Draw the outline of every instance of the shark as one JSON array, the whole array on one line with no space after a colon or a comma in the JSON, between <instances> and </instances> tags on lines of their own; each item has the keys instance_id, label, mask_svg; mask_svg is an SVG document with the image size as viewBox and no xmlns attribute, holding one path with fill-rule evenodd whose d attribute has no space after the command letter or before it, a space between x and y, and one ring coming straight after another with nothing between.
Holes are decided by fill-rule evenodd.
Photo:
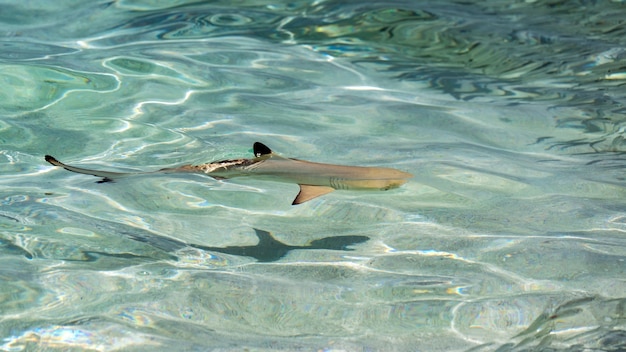
<instances>
[{"instance_id":1,"label":"shark","mask_svg":"<svg viewBox=\"0 0 626 352\"><path fill-rule=\"evenodd\" d=\"M300 189L291 205L301 204L310 200L337 190L387 190L399 187L407 182L413 175L406 172L391 168L338 165L314 162L284 157L274 152L264 144L256 141L253 145L254 158L248 158L225 160L196 165L185 165L145 172L118 172L95 170L72 166L61 162L49 155L45 155L45 160L51 164L72 172L102 177L99 182L110 182L116 179L129 176L162 173L203 173L217 180L249 176L281 182L298 184Z\"/></svg>"}]
</instances>

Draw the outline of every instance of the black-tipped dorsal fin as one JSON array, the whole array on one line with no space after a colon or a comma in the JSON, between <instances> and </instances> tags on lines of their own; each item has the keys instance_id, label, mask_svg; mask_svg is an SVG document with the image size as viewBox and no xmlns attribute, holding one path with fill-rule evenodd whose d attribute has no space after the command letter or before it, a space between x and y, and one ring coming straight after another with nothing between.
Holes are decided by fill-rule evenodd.
<instances>
[{"instance_id":1,"label":"black-tipped dorsal fin","mask_svg":"<svg viewBox=\"0 0 626 352\"><path fill-rule=\"evenodd\" d=\"M272 150L268 147L262 143L258 142L255 142L253 146L253 149L255 157L260 157L264 155L271 154L272 152Z\"/></svg>"},{"instance_id":2,"label":"black-tipped dorsal fin","mask_svg":"<svg viewBox=\"0 0 626 352\"><path fill-rule=\"evenodd\" d=\"M308 185L300 184L300 191L294 200L292 205L300 204L315 198L331 192L335 190L334 188L326 186L320 186Z\"/></svg>"}]
</instances>

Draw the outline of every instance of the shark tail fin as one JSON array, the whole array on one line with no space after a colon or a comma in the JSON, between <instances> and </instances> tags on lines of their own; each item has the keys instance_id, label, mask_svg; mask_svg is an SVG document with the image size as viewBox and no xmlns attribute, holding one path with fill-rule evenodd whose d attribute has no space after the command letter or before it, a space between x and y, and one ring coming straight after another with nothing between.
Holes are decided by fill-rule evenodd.
<instances>
[{"instance_id":1,"label":"shark tail fin","mask_svg":"<svg viewBox=\"0 0 626 352\"><path fill-rule=\"evenodd\" d=\"M51 164L55 166L61 167L67 170L72 172L102 177L102 180L97 183L112 182L115 177L116 178L130 175L133 173L123 173L94 170L87 169L71 166L63 163L59 161L55 158L49 155L45 155L45 160Z\"/></svg>"}]
</instances>

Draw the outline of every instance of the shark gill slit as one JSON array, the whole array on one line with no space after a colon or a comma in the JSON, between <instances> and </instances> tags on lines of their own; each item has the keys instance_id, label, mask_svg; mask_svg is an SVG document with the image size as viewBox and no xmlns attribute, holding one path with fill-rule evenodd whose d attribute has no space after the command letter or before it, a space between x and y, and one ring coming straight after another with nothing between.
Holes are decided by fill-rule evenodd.
<instances>
[{"instance_id":1,"label":"shark gill slit","mask_svg":"<svg viewBox=\"0 0 626 352\"><path fill-rule=\"evenodd\" d=\"M346 184L344 183L345 179L344 178L330 177L329 179L329 183L331 187L337 190L345 190L348 188Z\"/></svg>"}]
</instances>

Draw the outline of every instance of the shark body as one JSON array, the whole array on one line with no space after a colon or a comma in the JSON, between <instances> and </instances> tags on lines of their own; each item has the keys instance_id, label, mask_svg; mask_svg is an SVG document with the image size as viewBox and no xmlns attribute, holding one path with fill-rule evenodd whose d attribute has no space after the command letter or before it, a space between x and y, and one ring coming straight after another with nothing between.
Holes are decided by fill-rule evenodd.
<instances>
[{"instance_id":1,"label":"shark body","mask_svg":"<svg viewBox=\"0 0 626 352\"><path fill-rule=\"evenodd\" d=\"M117 178L133 175L159 173L178 173L183 172L202 173L217 179L227 179L235 177L250 176L282 182L294 183L300 185L300 191L291 204L296 205L336 190L386 190L399 187L414 175L402 171L390 168L346 166L311 162L307 161L283 157L272 152L272 150L260 142L256 142L253 147L255 158L249 159L241 159L225 160L199 165L186 165L149 172L124 173L94 170L66 165L49 155L45 155L45 160L53 165L62 167L69 171L96 176L104 178L99 182L107 182Z\"/></svg>"}]
</instances>

